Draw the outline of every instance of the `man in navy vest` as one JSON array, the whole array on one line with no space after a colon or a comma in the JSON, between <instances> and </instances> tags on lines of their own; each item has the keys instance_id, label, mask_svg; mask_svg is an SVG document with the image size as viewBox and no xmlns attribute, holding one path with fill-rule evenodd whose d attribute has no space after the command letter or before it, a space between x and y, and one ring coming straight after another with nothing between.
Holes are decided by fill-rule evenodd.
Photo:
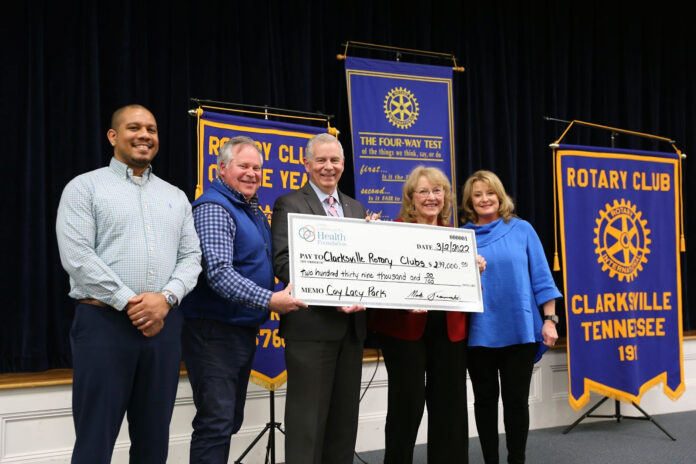
<instances>
[{"instance_id":1,"label":"man in navy vest","mask_svg":"<svg viewBox=\"0 0 696 464\"><path fill-rule=\"evenodd\" d=\"M203 271L196 287L181 305L185 319L182 338L183 352L197 412L194 419L190 453L190 463L227 463L231 436L239 430L242 424L248 381L255 352L257 328L269 318L269 310L282 314L308 306L290 295L290 284L282 291L273 293L274 282L270 225L259 207L257 194L261 181L263 157L251 137L237 136L225 143L219 151L218 160L219 175L203 195L193 202L193 215L195 227L201 242Z\"/></svg>"}]
</instances>

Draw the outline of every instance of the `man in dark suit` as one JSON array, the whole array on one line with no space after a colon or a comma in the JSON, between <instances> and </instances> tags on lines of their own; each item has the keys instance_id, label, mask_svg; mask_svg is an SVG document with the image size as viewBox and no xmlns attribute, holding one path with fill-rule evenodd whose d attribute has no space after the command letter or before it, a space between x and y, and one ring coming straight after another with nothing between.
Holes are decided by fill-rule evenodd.
<instances>
[{"instance_id":1,"label":"man in dark suit","mask_svg":"<svg viewBox=\"0 0 696 464\"><path fill-rule=\"evenodd\" d=\"M322 307L314 306L281 316L280 332L286 341L285 354L288 380L285 419L286 424L285 457L287 464L352 464L357 432L363 346L366 330L364 306L353 305L344 307ZM364 205L338 191L337 185L344 169L344 155L340 141L325 132L314 137L308 142L304 164L310 180L299 190L279 197L275 202L272 223L273 263L276 276L287 285L289 281L289 268L287 214L294 213L359 218L366 216Z\"/></svg>"}]
</instances>

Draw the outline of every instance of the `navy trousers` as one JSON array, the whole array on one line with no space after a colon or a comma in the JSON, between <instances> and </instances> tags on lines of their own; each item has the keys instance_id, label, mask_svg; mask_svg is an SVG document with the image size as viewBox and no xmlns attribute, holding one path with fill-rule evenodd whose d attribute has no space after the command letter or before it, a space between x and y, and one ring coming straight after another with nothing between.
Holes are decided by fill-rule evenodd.
<instances>
[{"instance_id":1,"label":"navy trousers","mask_svg":"<svg viewBox=\"0 0 696 464\"><path fill-rule=\"evenodd\" d=\"M255 352L257 328L243 327L206 319L187 319L184 324L182 339L183 354L193 392L193 399L197 410L193 422L193 430L190 449L190 463L228 463L231 435L238 431L242 424L248 383Z\"/></svg>"},{"instance_id":2,"label":"navy trousers","mask_svg":"<svg viewBox=\"0 0 696 464\"><path fill-rule=\"evenodd\" d=\"M76 436L71 462L89 464L110 463L115 442L126 412L131 444L130 463L165 464L168 451L169 427L178 385L181 351L180 345L182 316L176 308L168 313L163 330L153 338L146 338L133 326L125 311L78 303L70 334L74 370L73 391L73 414Z\"/></svg>"}]
</instances>

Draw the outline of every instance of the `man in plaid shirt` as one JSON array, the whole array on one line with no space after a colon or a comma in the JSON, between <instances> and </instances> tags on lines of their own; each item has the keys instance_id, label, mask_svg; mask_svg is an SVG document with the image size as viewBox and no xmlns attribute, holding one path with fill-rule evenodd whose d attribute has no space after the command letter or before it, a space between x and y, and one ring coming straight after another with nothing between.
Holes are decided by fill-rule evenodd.
<instances>
[{"instance_id":1,"label":"man in plaid shirt","mask_svg":"<svg viewBox=\"0 0 696 464\"><path fill-rule=\"evenodd\" d=\"M151 163L159 151L158 127L154 115L142 105L134 104L117 109L113 114L107 137L114 150L109 166L76 176L64 189L58 210L56 229L61 261L70 278L70 296L77 301L70 336L73 360L73 415L76 435L72 464L109 463L120 427L127 412L131 463L165 464L168 452L170 423L179 379L181 355L181 332L183 317L176 305L195 285L200 272L201 253L193 222L190 204L184 192L155 175Z\"/></svg>"},{"instance_id":2,"label":"man in plaid shirt","mask_svg":"<svg viewBox=\"0 0 696 464\"><path fill-rule=\"evenodd\" d=\"M194 223L201 243L203 272L195 289L181 304L185 319L182 339L184 356L197 410L193 423L190 457L191 463L227 463L231 436L242 426L246 392L256 345L257 328L269 318L269 310L282 314L308 306L290 295L291 285L279 292L273 292L274 282L270 225L259 207L257 193L261 183L263 157L251 137L237 136L225 143L219 151L218 159L219 175L204 194L192 203Z\"/></svg>"}]
</instances>

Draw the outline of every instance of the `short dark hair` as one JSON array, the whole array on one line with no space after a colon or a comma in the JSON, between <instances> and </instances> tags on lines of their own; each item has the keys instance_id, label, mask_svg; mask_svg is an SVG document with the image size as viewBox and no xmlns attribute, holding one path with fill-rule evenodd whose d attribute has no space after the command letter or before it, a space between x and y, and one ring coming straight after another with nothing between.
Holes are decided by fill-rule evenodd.
<instances>
[{"instance_id":1,"label":"short dark hair","mask_svg":"<svg viewBox=\"0 0 696 464\"><path fill-rule=\"evenodd\" d=\"M130 104L119 108L113 112L111 119L111 129L116 130L121 121L121 117L124 111L131 109L140 109L148 111L152 114L150 110L142 105L138 104Z\"/></svg>"}]
</instances>

